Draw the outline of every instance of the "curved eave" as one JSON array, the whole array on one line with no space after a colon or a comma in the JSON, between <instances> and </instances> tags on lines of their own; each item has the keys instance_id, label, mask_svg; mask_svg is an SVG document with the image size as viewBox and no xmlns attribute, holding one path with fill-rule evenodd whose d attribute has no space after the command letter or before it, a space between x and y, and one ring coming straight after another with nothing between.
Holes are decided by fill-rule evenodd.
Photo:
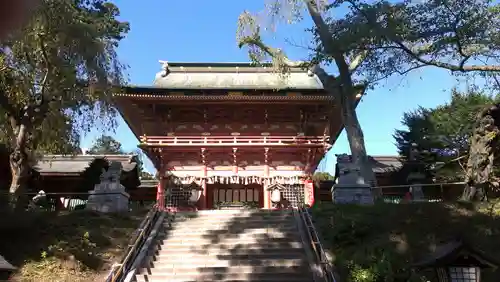
<instances>
[{"instance_id":1,"label":"curved eave","mask_svg":"<svg viewBox=\"0 0 500 282\"><path fill-rule=\"evenodd\" d=\"M143 100L164 101L314 101L323 102L334 101L334 97L326 95L312 95L290 96L275 96L267 95L255 96L245 95L239 96L217 95L190 95L186 96L180 95L172 95L150 94L114 94L114 97L119 98L121 97L126 98L130 98Z\"/></svg>"}]
</instances>

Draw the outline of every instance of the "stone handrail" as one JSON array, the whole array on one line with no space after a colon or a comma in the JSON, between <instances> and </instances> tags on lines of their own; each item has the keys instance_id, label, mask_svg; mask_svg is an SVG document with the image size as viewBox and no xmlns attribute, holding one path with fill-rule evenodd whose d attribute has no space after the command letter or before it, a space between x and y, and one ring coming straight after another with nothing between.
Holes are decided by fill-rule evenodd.
<instances>
[{"instance_id":1,"label":"stone handrail","mask_svg":"<svg viewBox=\"0 0 500 282\"><path fill-rule=\"evenodd\" d=\"M132 267L144 244L161 216L162 212L158 209L157 205L154 205L145 217L138 228L135 233L136 234L132 239L128 249L121 261L113 266L105 281L108 282L114 282L123 281L127 273Z\"/></svg>"},{"instance_id":2,"label":"stone handrail","mask_svg":"<svg viewBox=\"0 0 500 282\"><path fill-rule=\"evenodd\" d=\"M319 266L319 269L313 269L314 272L318 271L321 273L318 275L314 273L315 282L320 279L326 282L335 282L337 281L335 273L332 266L322 245L320 241L320 237L317 232L314 226L312 218L309 212L301 200L297 197L299 205L294 211L295 211L301 226L303 227L301 232L306 234L306 239L305 241L309 243L314 255L315 264Z\"/></svg>"}]
</instances>

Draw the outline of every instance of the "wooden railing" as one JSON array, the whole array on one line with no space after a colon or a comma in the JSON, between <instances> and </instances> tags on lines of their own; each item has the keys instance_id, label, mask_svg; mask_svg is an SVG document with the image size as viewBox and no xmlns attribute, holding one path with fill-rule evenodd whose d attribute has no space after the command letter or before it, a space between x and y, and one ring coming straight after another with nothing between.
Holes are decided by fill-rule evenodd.
<instances>
[{"instance_id":1,"label":"wooden railing","mask_svg":"<svg viewBox=\"0 0 500 282\"><path fill-rule=\"evenodd\" d=\"M154 146L223 146L229 146L233 145L242 146L253 146L257 145L278 146L325 146L328 142L328 137L322 136L177 136L173 137L165 136L141 136L141 145Z\"/></svg>"}]
</instances>

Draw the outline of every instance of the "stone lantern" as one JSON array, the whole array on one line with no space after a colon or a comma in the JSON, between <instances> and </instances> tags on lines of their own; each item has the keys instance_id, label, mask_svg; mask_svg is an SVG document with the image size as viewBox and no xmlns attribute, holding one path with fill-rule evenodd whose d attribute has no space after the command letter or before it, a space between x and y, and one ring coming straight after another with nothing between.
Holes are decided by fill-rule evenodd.
<instances>
[{"instance_id":1,"label":"stone lantern","mask_svg":"<svg viewBox=\"0 0 500 282\"><path fill-rule=\"evenodd\" d=\"M281 204L283 204L284 196L283 194L286 189L286 187L278 183L276 183L267 187L267 190L270 194L270 198L272 205L273 208L286 208Z\"/></svg>"},{"instance_id":2,"label":"stone lantern","mask_svg":"<svg viewBox=\"0 0 500 282\"><path fill-rule=\"evenodd\" d=\"M479 250L473 248L462 241L456 240L436 248L436 251L423 260L413 265L418 270L433 269L439 282L481 282L481 270L489 268L497 268L498 264Z\"/></svg>"},{"instance_id":3,"label":"stone lantern","mask_svg":"<svg viewBox=\"0 0 500 282\"><path fill-rule=\"evenodd\" d=\"M5 259L4 257L0 255L0 281L8 281L11 274L17 270L17 268L15 267L6 260Z\"/></svg>"}]
</instances>

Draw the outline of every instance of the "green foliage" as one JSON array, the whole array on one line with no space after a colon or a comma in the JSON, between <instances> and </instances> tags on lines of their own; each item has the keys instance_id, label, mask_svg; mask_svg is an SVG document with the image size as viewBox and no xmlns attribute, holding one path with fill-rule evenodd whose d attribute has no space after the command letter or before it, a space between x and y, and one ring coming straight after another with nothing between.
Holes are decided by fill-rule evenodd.
<instances>
[{"instance_id":1,"label":"green foliage","mask_svg":"<svg viewBox=\"0 0 500 282\"><path fill-rule=\"evenodd\" d=\"M140 173L140 179L143 180L153 180L157 179L155 175L153 175L150 173L146 171L141 170Z\"/></svg>"},{"instance_id":2,"label":"green foliage","mask_svg":"<svg viewBox=\"0 0 500 282\"><path fill-rule=\"evenodd\" d=\"M327 172L317 172L312 176L312 180L315 182L317 182L329 180L335 180L335 177L330 174Z\"/></svg>"},{"instance_id":3,"label":"green foliage","mask_svg":"<svg viewBox=\"0 0 500 282\"><path fill-rule=\"evenodd\" d=\"M427 66L432 66L450 70L453 75L479 76L484 78L478 83L499 89L498 78L500 70L500 36L498 30L500 23L499 5L497 1L487 0L472 1L462 0L438 1L380 1L372 2L360 0L341 0L328 7L332 12L341 7L347 7L349 11L344 17L330 17L330 25L334 28L337 40L342 46L346 46L350 49L366 50L368 54L364 62L358 70L364 77L379 78L393 74L404 74L415 69ZM317 50L321 50L321 42L318 42L320 46Z\"/></svg>"},{"instance_id":4,"label":"green foliage","mask_svg":"<svg viewBox=\"0 0 500 282\"><path fill-rule=\"evenodd\" d=\"M406 129L402 130L396 130L394 135L399 153L406 164L403 168L405 175L411 170L418 169L430 179L434 178L439 182L463 181L465 175L462 166L465 166L466 159L469 149L469 140L473 131L477 113L486 106L495 103L498 98L489 96L481 92L472 90L462 93L453 88L451 95L451 101L432 109L426 109L421 107L416 110L404 114L402 122ZM414 148L413 159L411 154L412 144L415 144Z\"/></svg>"},{"instance_id":5,"label":"green foliage","mask_svg":"<svg viewBox=\"0 0 500 282\"><path fill-rule=\"evenodd\" d=\"M466 209L458 205L425 203L399 204L388 204L378 203L372 206L346 205L338 205L323 202L315 205L312 209L312 213L315 226L321 235L323 245L332 255L333 262L340 275L340 281L385 282L396 282L401 281L410 282L437 281L432 273L422 272L415 273L412 265L428 256L436 246L447 242L459 236L494 258L498 258L498 245L495 238L496 234L500 234L500 222L498 217L476 208ZM482 281L497 281L498 273L483 271Z\"/></svg>"},{"instance_id":6,"label":"green foliage","mask_svg":"<svg viewBox=\"0 0 500 282\"><path fill-rule=\"evenodd\" d=\"M7 260L20 268L12 280L17 281L97 281L102 280L102 274L109 272L109 265L115 263L117 257L121 257L126 250L131 236L145 216L145 211L135 211L131 214L121 215L106 215L82 210L69 213L33 212L16 214L4 212L1 216L0 225L4 238L10 243L0 245L0 251Z\"/></svg>"},{"instance_id":7,"label":"green foliage","mask_svg":"<svg viewBox=\"0 0 500 282\"><path fill-rule=\"evenodd\" d=\"M433 66L449 70L456 75L480 76L487 86L499 87L500 57L500 38L498 29L500 25L499 4L491 0L470 1L462 0L438 1L376 1L350 0L329 1L291 0L272 0L261 13L242 12L238 20L237 39L240 47L247 47L251 60L257 63L270 60L279 74L287 74L292 66L307 68L318 76L326 91L338 99L352 154L360 167L363 175L368 176L369 167L361 128L355 112L354 85L359 84L371 87L392 75L404 75L413 70L428 66ZM306 48L310 51L308 60L303 62L292 62L281 49L268 46L263 41L263 33L268 30L275 31L276 25L281 23L292 24L303 20L304 13L309 15L314 25L310 30L314 36L314 40ZM327 74L321 66L332 66Z\"/></svg>"},{"instance_id":8,"label":"green foliage","mask_svg":"<svg viewBox=\"0 0 500 282\"><path fill-rule=\"evenodd\" d=\"M103 135L101 136L95 140L92 146L87 152L88 154L95 155L115 155L124 154L121 143L116 140L112 137L107 135Z\"/></svg>"},{"instance_id":9,"label":"green foliage","mask_svg":"<svg viewBox=\"0 0 500 282\"><path fill-rule=\"evenodd\" d=\"M115 111L112 107L110 98L114 86L122 85L125 81L123 74L124 66L117 60L116 49L119 42L129 30L128 23L118 21L119 11L116 6L103 0L41 0L35 7L30 21L19 31L0 43L0 109L1 132L0 139L12 144L20 126L27 126L29 138L27 144L31 149L53 153L72 153L79 144L80 134L88 132L97 125L103 125L107 128L115 126ZM23 109L28 109L41 101L38 111L25 113L29 118L23 118Z\"/></svg>"}]
</instances>

